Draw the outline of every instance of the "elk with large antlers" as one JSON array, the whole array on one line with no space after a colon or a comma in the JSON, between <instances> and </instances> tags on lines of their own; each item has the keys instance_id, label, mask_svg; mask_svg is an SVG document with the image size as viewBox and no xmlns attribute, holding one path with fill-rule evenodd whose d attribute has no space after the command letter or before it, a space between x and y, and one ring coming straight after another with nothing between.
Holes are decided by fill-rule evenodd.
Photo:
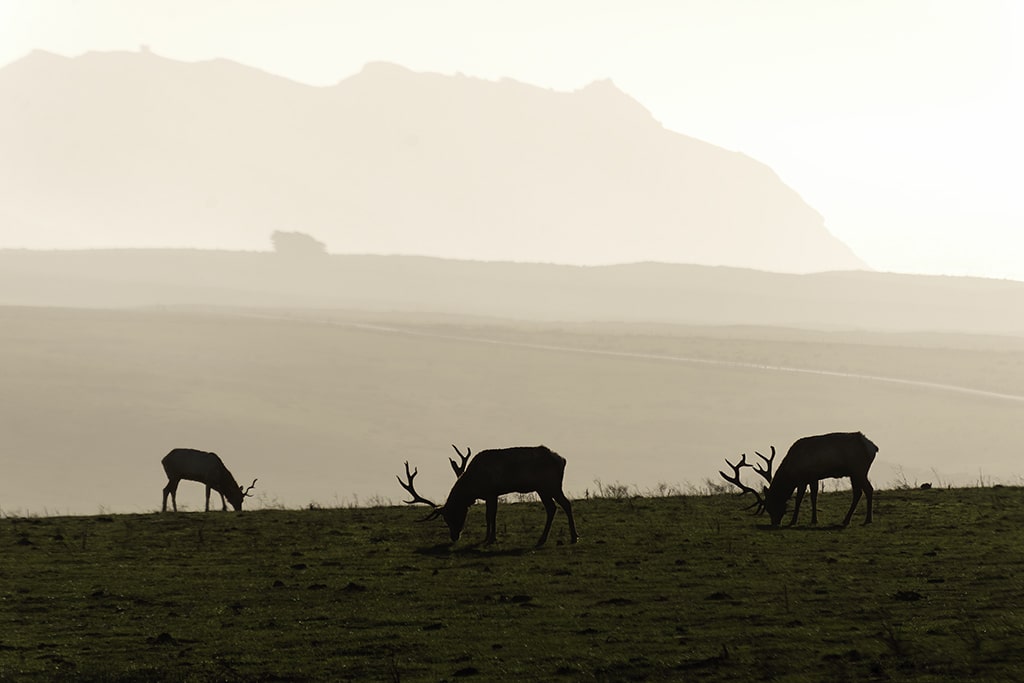
<instances>
[{"instance_id":1,"label":"elk with large antlers","mask_svg":"<svg viewBox=\"0 0 1024 683\"><path fill-rule=\"evenodd\" d=\"M878 450L877 446L861 432L848 433L832 433L800 438L792 445L773 477L770 462L767 470L758 469L758 473L770 483L763 497L738 481L740 468L744 466L753 466L743 461L733 467L735 475L733 479L721 472L721 475L745 491L752 491L757 498L758 511L767 510L772 526L778 526L786 511L786 504L790 496L796 491L793 515L789 525L797 523L801 501L810 487L812 506L812 524L817 522L817 497L820 479L850 477L853 499L842 525L848 525L862 495L867 499L866 524L872 522L872 506L873 488L868 479L868 472Z\"/></svg>"},{"instance_id":2,"label":"elk with large antlers","mask_svg":"<svg viewBox=\"0 0 1024 683\"><path fill-rule=\"evenodd\" d=\"M458 540L464 527L468 511L475 501L481 499L486 502L487 533L485 543L490 544L496 540L496 514L499 495L515 492L524 493L536 492L544 505L547 517L543 532L537 544L538 548L546 542L556 510L556 501L567 514L572 543L577 542L578 536L570 502L561 489L566 462L563 457L544 446L483 450L470 460L469 448L464 456L457 450L462 460L461 466L452 459L450 464L458 477L442 507L416 493L413 481L419 470L410 470L408 462L405 463L406 481L399 480L400 484L413 497L406 504L425 503L434 509L426 519L442 517L446 523L453 543Z\"/></svg>"},{"instance_id":3,"label":"elk with large antlers","mask_svg":"<svg viewBox=\"0 0 1024 683\"><path fill-rule=\"evenodd\" d=\"M227 510L225 499L230 502L235 510L241 510L244 499L255 486L256 478L246 490L239 486L218 455L214 453L184 448L176 448L169 452L161 461L169 482L163 489L163 500L162 511L166 511L167 494L171 496L173 508L176 513L176 492L178 485L182 479L199 482L206 485L206 502L205 511L209 511L211 489L217 491L222 497L222 510Z\"/></svg>"}]
</instances>

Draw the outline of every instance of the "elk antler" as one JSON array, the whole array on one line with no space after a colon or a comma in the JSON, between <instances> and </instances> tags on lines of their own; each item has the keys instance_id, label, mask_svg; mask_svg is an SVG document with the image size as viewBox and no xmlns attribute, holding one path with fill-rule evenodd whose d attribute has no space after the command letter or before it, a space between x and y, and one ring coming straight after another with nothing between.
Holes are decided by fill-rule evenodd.
<instances>
[{"instance_id":1,"label":"elk antler","mask_svg":"<svg viewBox=\"0 0 1024 683\"><path fill-rule=\"evenodd\" d=\"M436 513L439 509L438 506L431 501L419 495L415 490L413 482L414 477L418 474L418 468L410 471L408 462L406 460L405 467L407 482L403 482L400 477L396 476L401 485L409 494L413 496L413 500L407 501L403 501L408 504L424 503L434 508Z\"/></svg>"},{"instance_id":2,"label":"elk antler","mask_svg":"<svg viewBox=\"0 0 1024 683\"><path fill-rule=\"evenodd\" d=\"M453 443L452 446L461 459L461 463L457 463L454 459L449 458L451 466L457 477L461 477L465 470L469 459L471 455L471 451L468 446L464 456Z\"/></svg>"},{"instance_id":3,"label":"elk antler","mask_svg":"<svg viewBox=\"0 0 1024 683\"><path fill-rule=\"evenodd\" d=\"M247 496L252 497L252 494L250 494L250 491L254 488L256 483L259 479L254 479L252 484L248 488L243 491L243 497Z\"/></svg>"},{"instance_id":4,"label":"elk antler","mask_svg":"<svg viewBox=\"0 0 1024 683\"><path fill-rule=\"evenodd\" d=\"M755 497L755 502L743 509L748 509L756 507L755 514L759 514L764 510L765 502L760 493L755 489L743 484L740 478L740 470L744 467L754 468L754 465L746 462L746 454L744 453L737 464L733 464L726 458L726 463L733 469L734 475L730 477L720 470L720 475L728 482L733 484L741 489L741 495L748 493L752 493Z\"/></svg>"},{"instance_id":5,"label":"elk antler","mask_svg":"<svg viewBox=\"0 0 1024 683\"><path fill-rule=\"evenodd\" d=\"M766 464L766 468L758 464L754 468L755 472L761 476L771 485L773 475L772 472L773 462L776 455L776 450L774 446L771 446L771 457L767 457L756 451L755 452Z\"/></svg>"}]
</instances>

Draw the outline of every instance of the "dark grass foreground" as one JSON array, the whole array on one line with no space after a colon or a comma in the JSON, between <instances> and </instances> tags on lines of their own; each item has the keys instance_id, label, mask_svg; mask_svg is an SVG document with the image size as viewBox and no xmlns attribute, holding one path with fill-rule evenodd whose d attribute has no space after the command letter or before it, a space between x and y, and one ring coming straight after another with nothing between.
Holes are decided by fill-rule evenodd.
<instances>
[{"instance_id":1,"label":"dark grass foreground","mask_svg":"<svg viewBox=\"0 0 1024 683\"><path fill-rule=\"evenodd\" d=\"M482 506L472 509L464 542L449 550L441 524L417 524L422 510L389 508L0 519L0 678L7 680L288 681L321 680L721 680L827 681L858 680L1024 680L1024 491L1018 488L882 491L876 494L876 522L868 527L765 530L732 496L581 500L575 503L582 541L569 546L564 516L559 512L546 548L532 549L545 517L539 504L504 505L499 511L497 546L472 546L485 533ZM849 493L833 493L822 496L821 517L826 524L842 518Z\"/></svg>"}]
</instances>

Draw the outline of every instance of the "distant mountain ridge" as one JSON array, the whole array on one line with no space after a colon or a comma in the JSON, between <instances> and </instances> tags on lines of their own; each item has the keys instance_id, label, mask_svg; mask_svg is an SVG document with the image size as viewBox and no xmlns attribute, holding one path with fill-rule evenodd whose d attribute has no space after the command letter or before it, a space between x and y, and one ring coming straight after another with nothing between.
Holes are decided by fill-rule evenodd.
<instances>
[{"instance_id":1,"label":"distant mountain ridge","mask_svg":"<svg viewBox=\"0 0 1024 683\"><path fill-rule=\"evenodd\" d=\"M516 320L782 327L829 331L930 332L993 335L1024 338L1024 318L1007 313L1024 309L1024 282L869 272L785 274L733 268L647 263L595 267L449 260L426 257L327 255L296 259L282 254L199 250L119 250L41 251L0 249L0 306L76 307L105 308L160 306L193 306L261 309L338 310L466 315Z\"/></svg>"},{"instance_id":2,"label":"distant mountain ridge","mask_svg":"<svg viewBox=\"0 0 1024 683\"><path fill-rule=\"evenodd\" d=\"M826 229L823 219L763 163L665 129L638 103L604 80L568 94L504 79L500 81L414 72L394 64L374 63L330 88L310 87L223 59L186 64L143 52L90 53L72 59L37 51L0 70L0 216L0 247L183 247L266 250L274 230L298 230L324 241L332 253L413 254L461 259L593 264L659 261L799 272L865 269L865 264Z\"/></svg>"}]
</instances>

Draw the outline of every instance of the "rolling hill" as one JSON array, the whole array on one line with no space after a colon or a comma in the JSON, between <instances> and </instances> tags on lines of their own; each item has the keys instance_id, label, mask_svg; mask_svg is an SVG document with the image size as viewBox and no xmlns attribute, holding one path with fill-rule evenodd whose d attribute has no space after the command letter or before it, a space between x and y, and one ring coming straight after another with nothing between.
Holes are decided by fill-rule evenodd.
<instances>
[{"instance_id":1,"label":"rolling hill","mask_svg":"<svg viewBox=\"0 0 1024 683\"><path fill-rule=\"evenodd\" d=\"M337 308L368 311L397 311L551 321L619 321L700 325L752 325L827 330L863 330L881 332L932 332L1024 336L1024 318L1014 313L1024 309L1024 282L972 278L907 275L859 271L806 274L785 274L733 268L651 263L585 267L544 264L462 261L420 257L325 255L296 259L273 253L188 250L100 250L66 251L0 250L0 305L96 307L189 306L284 308Z\"/></svg>"}]
</instances>

